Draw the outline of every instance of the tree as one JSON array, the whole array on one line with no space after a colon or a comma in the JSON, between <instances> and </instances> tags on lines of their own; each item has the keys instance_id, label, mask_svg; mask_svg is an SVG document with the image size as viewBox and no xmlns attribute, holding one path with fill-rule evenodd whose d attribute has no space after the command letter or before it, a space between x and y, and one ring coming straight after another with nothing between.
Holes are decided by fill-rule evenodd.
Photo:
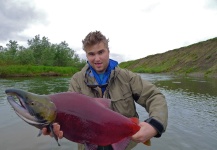
<instances>
[{"instance_id":1,"label":"tree","mask_svg":"<svg viewBox=\"0 0 217 150\"><path fill-rule=\"evenodd\" d=\"M10 40L9 43L6 44L7 48L5 52L6 60L7 64L12 64L16 63L16 54L18 50L19 45L18 45L17 41L14 41Z\"/></svg>"},{"instance_id":2,"label":"tree","mask_svg":"<svg viewBox=\"0 0 217 150\"><path fill-rule=\"evenodd\" d=\"M54 64L55 51L57 50L53 49L52 45L51 47L43 49L41 59L41 65L48 66L53 66Z\"/></svg>"},{"instance_id":3,"label":"tree","mask_svg":"<svg viewBox=\"0 0 217 150\"><path fill-rule=\"evenodd\" d=\"M59 66L69 66L72 61L72 59L74 55L75 51L70 48L69 48L67 43L64 40L63 42L59 43L61 44L55 45L56 50L55 59L54 57L55 61L54 65Z\"/></svg>"},{"instance_id":4,"label":"tree","mask_svg":"<svg viewBox=\"0 0 217 150\"><path fill-rule=\"evenodd\" d=\"M35 59L33 53L34 52L30 49L26 49L25 47L20 47L20 49L17 54L17 62L22 65L27 65L25 64L32 65L35 63Z\"/></svg>"},{"instance_id":5,"label":"tree","mask_svg":"<svg viewBox=\"0 0 217 150\"><path fill-rule=\"evenodd\" d=\"M32 40L28 40L29 50L30 48L33 52L33 53L35 60L35 64L37 65L41 65L43 62L42 61L42 56L46 49L47 51L50 48L51 44L49 41L50 40L46 37L42 37L42 39L40 39L40 35L36 35ZM43 59L47 59L45 58L43 58Z\"/></svg>"},{"instance_id":6,"label":"tree","mask_svg":"<svg viewBox=\"0 0 217 150\"><path fill-rule=\"evenodd\" d=\"M8 53L14 56L16 53L18 49L18 45L19 46L17 42L18 41L14 41L10 40L8 44L6 44Z\"/></svg>"},{"instance_id":7,"label":"tree","mask_svg":"<svg viewBox=\"0 0 217 150\"><path fill-rule=\"evenodd\" d=\"M22 65L35 65L54 66L72 66L79 67L84 66L85 62L86 61L81 61L79 57L75 52L74 50L70 48L68 44L64 41L59 44L54 44L50 43L48 38L44 37L40 38L40 35L36 35L33 39L27 41L28 45L27 49L23 46L19 46L17 42L18 41L14 41L10 40L6 45L6 49L2 46L0 46L0 64L3 65L21 64Z\"/></svg>"}]
</instances>

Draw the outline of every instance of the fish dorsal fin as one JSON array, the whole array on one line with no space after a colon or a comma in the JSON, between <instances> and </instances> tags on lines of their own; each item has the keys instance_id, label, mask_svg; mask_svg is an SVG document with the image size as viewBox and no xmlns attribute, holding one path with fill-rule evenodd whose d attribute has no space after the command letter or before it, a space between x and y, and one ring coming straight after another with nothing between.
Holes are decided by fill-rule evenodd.
<instances>
[{"instance_id":1,"label":"fish dorsal fin","mask_svg":"<svg viewBox=\"0 0 217 150\"><path fill-rule=\"evenodd\" d=\"M108 108L110 109L111 101L110 99L102 98L94 98L94 100L103 106L103 107Z\"/></svg>"},{"instance_id":2,"label":"fish dorsal fin","mask_svg":"<svg viewBox=\"0 0 217 150\"><path fill-rule=\"evenodd\" d=\"M118 142L113 144L112 145L113 150L125 150L126 148L129 144L131 140L131 139L132 138L129 137L125 138Z\"/></svg>"}]
</instances>

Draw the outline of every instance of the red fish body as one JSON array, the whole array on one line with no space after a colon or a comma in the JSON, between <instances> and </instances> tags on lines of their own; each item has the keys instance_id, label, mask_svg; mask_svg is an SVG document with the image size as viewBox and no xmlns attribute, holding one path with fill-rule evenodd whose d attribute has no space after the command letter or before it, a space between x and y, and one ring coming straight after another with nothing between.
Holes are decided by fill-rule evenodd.
<instances>
[{"instance_id":1,"label":"red fish body","mask_svg":"<svg viewBox=\"0 0 217 150\"><path fill-rule=\"evenodd\" d=\"M112 145L113 150L124 150L130 142L130 137L140 130L137 118L128 118L118 113L111 110L110 107L111 102L109 99L99 98L93 98L80 94L71 92L67 92L59 93L48 95L40 95L32 93L17 89L8 89L4 92L6 92L8 101L15 111L17 115L27 123L40 129L44 127L48 127L53 134L55 139L59 145L57 136L53 133L52 123L55 122L59 123L66 139L79 143L85 144L87 150L96 150L98 146L103 146ZM19 100L20 104L15 101L15 97ZM148 141L148 143L144 143L148 146L150 141Z\"/></svg>"},{"instance_id":2,"label":"red fish body","mask_svg":"<svg viewBox=\"0 0 217 150\"><path fill-rule=\"evenodd\" d=\"M76 143L90 144L104 146L116 143L123 139L131 136L137 132L141 128L137 124L130 119L120 114L110 110L108 106L111 100L103 99L93 98L83 95L77 93L69 92L59 93L51 95L48 95L51 101L56 105L57 111L57 116L55 122L59 123L64 134L64 137L71 141L78 142Z\"/></svg>"}]
</instances>

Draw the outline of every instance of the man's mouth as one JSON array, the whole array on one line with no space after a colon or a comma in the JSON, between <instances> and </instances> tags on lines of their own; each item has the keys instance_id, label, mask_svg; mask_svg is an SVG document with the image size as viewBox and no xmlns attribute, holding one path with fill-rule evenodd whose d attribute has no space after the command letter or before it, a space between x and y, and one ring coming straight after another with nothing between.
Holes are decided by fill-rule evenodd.
<instances>
[{"instance_id":1,"label":"man's mouth","mask_svg":"<svg viewBox=\"0 0 217 150\"><path fill-rule=\"evenodd\" d=\"M95 63L95 66L100 67L102 64L103 63Z\"/></svg>"}]
</instances>

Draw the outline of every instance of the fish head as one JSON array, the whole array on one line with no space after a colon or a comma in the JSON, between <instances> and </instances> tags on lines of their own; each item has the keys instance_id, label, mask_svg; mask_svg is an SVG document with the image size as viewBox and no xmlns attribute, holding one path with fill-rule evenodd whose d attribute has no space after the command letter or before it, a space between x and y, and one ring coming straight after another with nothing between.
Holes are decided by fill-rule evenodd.
<instances>
[{"instance_id":1,"label":"fish head","mask_svg":"<svg viewBox=\"0 0 217 150\"><path fill-rule=\"evenodd\" d=\"M8 101L13 108L17 115L22 119L29 124L34 126L40 129L50 124L55 121L56 115L56 107L54 103L50 100L48 96L44 95L39 95L28 92L22 90L16 89L8 89L4 91L8 95L7 98Z\"/></svg>"}]
</instances>

